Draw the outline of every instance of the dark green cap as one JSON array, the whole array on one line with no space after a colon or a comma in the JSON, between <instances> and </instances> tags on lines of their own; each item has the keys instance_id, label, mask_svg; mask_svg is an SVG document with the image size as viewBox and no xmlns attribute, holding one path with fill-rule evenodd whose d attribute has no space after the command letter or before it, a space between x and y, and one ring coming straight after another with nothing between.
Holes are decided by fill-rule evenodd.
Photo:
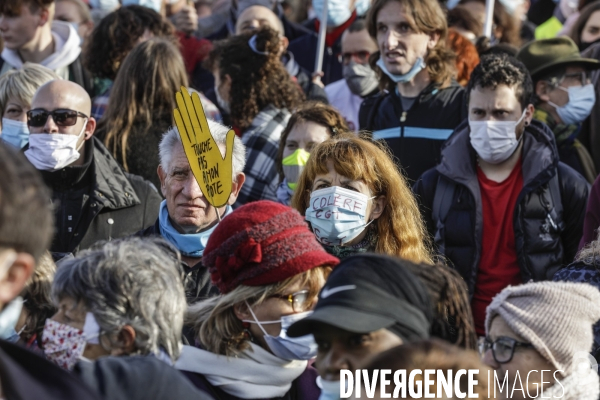
<instances>
[{"instance_id":1,"label":"dark green cap","mask_svg":"<svg viewBox=\"0 0 600 400\"><path fill-rule=\"evenodd\" d=\"M520 49L516 56L526 66L532 77L535 81L536 76L553 68L561 66L579 65L588 70L596 69L600 69L600 62L595 59L582 58L577 45L569 37L558 37L548 39L536 40L529 42Z\"/></svg>"}]
</instances>

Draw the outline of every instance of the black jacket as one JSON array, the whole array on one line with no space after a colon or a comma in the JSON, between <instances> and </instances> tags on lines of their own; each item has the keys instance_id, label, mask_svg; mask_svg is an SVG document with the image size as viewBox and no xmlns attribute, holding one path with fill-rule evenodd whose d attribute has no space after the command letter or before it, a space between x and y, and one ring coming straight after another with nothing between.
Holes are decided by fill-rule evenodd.
<instances>
[{"instance_id":1,"label":"black jacket","mask_svg":"<svg viewBox=\"0 0 600 400\"><path fill-rule=\"evenodd\" d=\"M522 159L523 189L519 195L513 217L514 232L518 262L524 282L546 280L551 280L557 270L573 261L581 237L586 205L590 186L580 174L559 161L553 134L547 126L534 120L525 130ZM481 252L483 221L480 189L476 172L476 155L470 143L468 124L466 120L456 130L443 147L441 164L426 172L413 188L420 203L421 211L430 234L436 238L436 243L443 243L444 253L465 280L469 288L469 292L473 295ZM436 187L442 187L439 180L447 180L454 189L451 196L444 199L448 211L444 221L434 221L432 213ZM563 211L554 204L551 190L553 177L558 173L559 196Z\"/></svg>"},{"instance_id":2,"label":"black jacket","mask_svg":"<svg viewBox=\"0 0 600 400\"><path fill-rule=\"evenodd\" d=\"M104 357L94 362L79 362L76 366L74 371L82 380L99 393L104 400L145 400L149 399L158 400L209 400L213 398L193 385L182 373L155 357L149 356L126 356L124 357Z\"/></svg>"},{"instance_id":3,"label":"black jacket","mask_svg":"<svg viewBox=\"0 0 600 400\"><path fill-rule=\"evenodd\" d=\"M67 399L90 400L99 400L100 398L92 389L69 373L36 354L18 345L0 340L0 387L4 399L11 400L63 400Z\"/></svg>"},{"instance_id":4,"label":"black jacket","mask_svg":"<svg viewBox=\"0 0 600 400\"><path fill-rule=\"evenodd\" d=\"M441 89L438 84L432 83L421 92L409 110L403 110L400 97L395 90L389 93L384 93L365 99L362 104L359 113L359 121L360 129L372 131L374 139L384 139L390 147L395 157L397 157L409 180L414 181L429 169L434 167L439 161L441 147L445 141L466 116L466 108L464 98L464 89L457 83L453 81L449 87Z\"/></svg>"},{"instance_id":5,"label":"black jacket","mask_svg":"<svg viewBox=\"0 0 600 400\"><path fill-rule=\"evenodd\" d=\"M88 248L98 241L114 239L129 236L153 224L158 215L161 198L154 186L140 177L124 172L109 152L97 138L86 141L86 159L83 167L67 167L57 171L40 171L47 185L51 188L56 220L56 230L50 252L75 252Z\"/></svg>"}]
</instances>

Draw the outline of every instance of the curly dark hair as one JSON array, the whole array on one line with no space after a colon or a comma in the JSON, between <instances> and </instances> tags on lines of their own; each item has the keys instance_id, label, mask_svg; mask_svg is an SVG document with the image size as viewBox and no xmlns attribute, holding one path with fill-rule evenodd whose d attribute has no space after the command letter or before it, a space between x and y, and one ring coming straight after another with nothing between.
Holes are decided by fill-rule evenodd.
<instances>
[{"instance_id":1,"label":"curly dark hair","mask_svg":"<svg viewBox=\"0 0 600 400\"><path fill-rule=\"evenodd\" d=\"M304 95L299 86L293 81L280 60L280 44L279 33L269 28L265 27L256 32L238 35L216 43L205 64L205 68L213 72L217 68L220 76L230 75L231 81L231 89L229 95L230 100L231 120L233 124L242 129L247 128L259 112L270 104L278 108L294 109L304 99ZM263 54L259 54L251 49L249 41L255 35L255 49Z\"/></svg>"},{"instance_id":2,"label":"curly dark hair","mask_svg":"<svg viewBox=\"0 0 600 400\"><path fill-rule=\"evenodd\" d=\"M103 18L93 31L84 47L82 61L84 66L94 77L114 80L121 63L138 42L147 30L155 37L163 37L171 40L174 44L178 44L173 25L152 9L136 5L131 5L120 8Z\"/></svg>"},{"instance_id":3,"label":"curly dark hair","mask_svg":"<svg viewBox=\"0 0 600 400\"><path fill-rule=\"evenodd\" d=\"M522 108L532 103L533 93L533 85L531 77L527 69L523 63L515 58L504 54L491 54L482 57L480 63L472 72L467 88L467 104L469 99L471 91L476 88L490 88L494 89L499 85L503 84L511 87L515 87L515 93Z\"/></svg>"}]
</instances>

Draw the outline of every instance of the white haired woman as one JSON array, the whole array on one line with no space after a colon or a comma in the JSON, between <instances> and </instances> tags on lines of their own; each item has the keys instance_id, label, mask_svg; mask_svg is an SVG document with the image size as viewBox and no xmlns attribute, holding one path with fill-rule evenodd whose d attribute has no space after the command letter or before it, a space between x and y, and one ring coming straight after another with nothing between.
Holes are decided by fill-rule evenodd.
<instances>
[{"instance_id":1,"label":"white haired woman","mask_svg":"<svg viewBox=\"0 0 600 400\"><path fill-rule=\"evenodd\" d=\"M53 282L52 293L59 310L52 318L47 320L43 335L44 351L48 359L66 369L72 369L79 359L95 360L103 356L144 355L153 355L171 364L180 355L183 318L186 306L178 254L169 244L159 239L128 238L105 243L102 247L81 252L77 257L60 263Z\"/></svg>"}]
</instances>

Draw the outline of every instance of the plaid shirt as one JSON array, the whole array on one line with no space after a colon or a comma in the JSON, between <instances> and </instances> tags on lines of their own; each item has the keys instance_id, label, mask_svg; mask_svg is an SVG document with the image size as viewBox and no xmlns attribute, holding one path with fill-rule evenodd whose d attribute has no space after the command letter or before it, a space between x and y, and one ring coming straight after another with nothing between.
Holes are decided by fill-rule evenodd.
<instances>
[{"instance_id":1,"label":"plaid shirt","mask_svg":"<svg viewBox=\"0 0 600 400\"><path fill-rule=\"evenodd\" d=\"M291 114L286 109L278 109L270 104L258 114L252 122L251 126L242 133L242 141L246 147L246 165L244 170L246 180L240 191L235 207L257 200L266 200L277 201L278 176L275 164L281 134L285 128Z\"/></svg>"}]
</instances>

